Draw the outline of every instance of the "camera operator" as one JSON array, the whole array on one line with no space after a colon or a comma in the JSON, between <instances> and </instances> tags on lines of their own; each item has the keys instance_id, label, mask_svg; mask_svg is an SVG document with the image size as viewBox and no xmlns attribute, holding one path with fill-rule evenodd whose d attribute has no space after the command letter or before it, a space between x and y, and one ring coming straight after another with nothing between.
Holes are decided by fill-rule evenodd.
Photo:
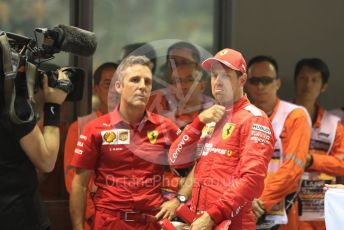
<instances>
[{"instance_id":1,"label":"camera operator","mask_svg":"<svg viewBox=\"0 0 344 230\"><path fill-rule=\"evenodd\" d=\"M67 93L60 89L49 87L46 74L43 79L44 107L44 127L43 132L37 127L35 118L30 122L19 124L13 124L7 114L1 114L0 125L0 144L1 148L0 152L0 229L5 230L20 230L24 229L29 230L33 230L50 229L49 221L39 196L37 187L38 183L36 169L46 172L52 172L56 161L59 148L60 136L59 126L60 122L60 106L65 100ZM68 80L68 77L61 69L58 73L58 80Z\"/></svg>"}]
</instances>

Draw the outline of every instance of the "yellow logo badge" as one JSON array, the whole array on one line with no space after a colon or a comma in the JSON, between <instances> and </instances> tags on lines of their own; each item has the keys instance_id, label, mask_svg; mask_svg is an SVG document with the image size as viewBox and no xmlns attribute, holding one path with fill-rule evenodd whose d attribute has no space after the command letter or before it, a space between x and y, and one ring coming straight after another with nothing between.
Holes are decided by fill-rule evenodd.
<instances>
[{"instance_id":1,"label":"yellow logo badge","mask_svg":"<svg viewBox=\"0 0 344 230\"><path fill-rule=\"evenodd\" d=\"M220 53L221 56L223 56L227 54L228 52L228 50L226 48L224 51L223 49Z\"/></svg>"},{"instance_id":2,"label":"yellow logo badge","mask_svg":"<svg viewBox=\"0 0 344 230\"><path fill-rule=\"evenodd\" d=\"M222 139L225 140L232 135L233 132L235 128L235 124L231 123L226 123L223 128L222 135Z\"/></svg>"},{"instance_id":3,"label":"yellow logo badge","mask_svg":"<svg viewBox=\"0 0 344 230\"><path fill-rule=\"evenodd\" d=\"M116 138L116 134L113 132L106 132L104 135L104 140L109 143L113 142Z\"/></svg>"},{"instance_id":4,"label":"yellow logo badge","mask_svg":"<svg viewBox=\"0 0 344 230\"><path fill-rule=\"evenodd\" d=\"M126 141L127 140L129 135L128 131L123 131L119 132L119 140L124 141Z\"/></svg>"},{"instance_id":5,"label":"yellow logo badge","mask_svg":"<svg viewBox=\"0 0 344 230\"><path fill-rule=\"evenodd\" d=\"M201 137L211 136L213 134L215 126L213 125L207 125L202 129L202 133Z\"/></svg>"},{"instance_id":6,"label":"yellow logo badge","mask_svg":"<svg viewBox=\"0 0 344 230\"><path fill-rule=\"evenodd\" d=\"M227 151L227 156L231 157L230 156L232 155L232 151L230 150Z\"/></svg>"},{"instance_id":7,"label":"yellow logo badge","mask_svg":"<svg viewBox=\"0 0 344 230\"><path fill-rule=\"evenodd\" d=\"M159 134L157 130L152 130L154 131L147 131L147 136L151 144L155 144Z\"/></svg>"}]
</instances>

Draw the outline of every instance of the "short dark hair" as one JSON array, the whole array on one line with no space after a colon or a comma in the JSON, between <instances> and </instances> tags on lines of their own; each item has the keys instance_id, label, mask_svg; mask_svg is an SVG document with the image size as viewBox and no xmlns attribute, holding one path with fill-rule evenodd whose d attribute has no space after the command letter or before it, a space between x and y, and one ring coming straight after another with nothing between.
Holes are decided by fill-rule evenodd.
<instances>
[{"instance_id":1,"label":"short dark hair","mask_svg":"<svg viewBox=\"0 0 344 230\"><path fill-rule=\"evenodd\" d=\"M322 84L327 83L330 75L329 69L326 63L322 60L318 58L306 58L299 61L298 61L295 67L294 74L294 81L296 81L297 76L300 72L302 68L306 66L310 68L314 69L321 72Z\"/></svg>"},{"instance_id":2,"label":"short dark hair","mask_svg":"<svg viewBox=\"0 0 344 230\"><path fill-rule=\"evenodd\" d=\"M123 47L122 48L123 53L122 54L121 61L130 55L135 56L145 56L148 58L149 58L153 65L152 69L152 73L154 74L156 69L157 61L157 56L156 52L154 48L150 43L144 42L137 42L139 43L134 43L128 44Z\"/></svg>"},{"instance_id":3,"label":"short dark hair","mask_svg":"<svg viewBox=\"0 0 344 230\"><path fill-rule=\"evenodd\" d=\"M119 65L117 63L111 62L107 62L102 64L95 70L93 77L94 83L94 85L99 85L101 78L102 72L106 69L112 68L117 69Z\"/></svg>"},{"instance_id":4,"label":"short dark hair","mask_svg":"<svg viewBox=\"0 0 344 230\"><path fill-rule=\"evenodd\" d=\"M259 55L254 57L248 62L248 66L247 69L249 69L254 63L267 62L268 62L273 65L273 66L275 70L277 75L278 75L278 65L276 60L271 56L261 55Z\"/></svg>"},{"instance_id":5,"label":"short dark hair","mask_svg":"<svg viewBox=\"0 0 344 230\"><path fill-rule=\"evenodd\" d=\"M177 42L170 46L167 50L167 62L169 58L169 56L171 51L175 49L180 49L185 48L191 50L192 56L195 60L195 61L198 65L200 62L200 53L198 49L192 44L188 42L182 41L178 42Z\"/></svg>"}]
</instances>

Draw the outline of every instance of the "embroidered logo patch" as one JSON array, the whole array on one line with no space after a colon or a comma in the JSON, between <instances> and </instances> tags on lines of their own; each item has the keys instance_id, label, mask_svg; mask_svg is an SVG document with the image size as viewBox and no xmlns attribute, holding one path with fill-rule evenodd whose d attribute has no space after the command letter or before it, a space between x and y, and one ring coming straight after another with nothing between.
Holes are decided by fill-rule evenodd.
<instances>
[{"instance_id":1,"label":"embroidered logo patch","mask_svg":"<svg viewBox=\"0 0 344 230\"><path fill-rule=\"evenodd\" d=\"M113 142L116 138L116 136L115 132L111 131L107 132L105 132L104 137L103 137L105 141L109 143Z\"/></svg>"},{"instance_id":2,"label":"embroidered logo patch","mask_svg":"<svg viewBox=\"0 0 344 230\"><path fill-rule=\"evenodd\" d=\"M159 133L157 130L152 130L154 131L147 131L147 136L151 144L155 144L157 140Z\"/></svg>"},{"instance_id":3,"label":"embroidered logo patch","mask_svg":"<svg viewBox=\"0 0 344 230\"><path fill-rule=\"evenodd\" d=\"M126 142L128 140L129 136L129 130L119 130L119 140L123 142Z\"/></svg>"},{"instance_id":4,"label":"embroidered logo patch","mask_svg":"<svg viewBox=\"0 0 344 230\"><path fill-rule=\"evenodd\" d=\"M270 129L268 127L258 124L254 123L252 126L252 129L255 130L263 132L270 135L271 133Z\"/></svg>"},{"instance_id":5,"label":"embroidered logo patch","mask_svg":"<svg viewBox=\"0 0 344 230\"><path fill-rule=\"evenodd\" d=\"M215 124L213 121L212 123L206 124L202 130L202 132L201 137L203 138L204 137L208 137L212 135L214 131L215 125Z\"/></svg>"},{"instance_id":6,"label":"embroidered logo patch","mask_svg":"<svg viewBox=\"0 0 344 230\"><path fill-rule=\"evenodd\" d=\"M224 50L220 52L220 56L223 56L227 54L228 52L228 50Z\"/></svg>"},{"instance_id":7,"label":"embroidered logo patch","mask_svg":"<svg viewBox=\"0 0 344 230\"><path fill-rule=\"evenodd\" d=\"M225 140L232 135L233 132L235 128L235 124L233 123L226 123L223 128L222 133L222 139Z\"/></svg>"},{"instance_id":8,"label":"embroidered logo patch","mask_svg":"<svg viewBox=\"0 0 344 230\"><path fill-rule=\"evenodd\" d=\"M126 129L113 129L111 130L107 130L101 131L101 135L103 140L103 145L109 145L126 144L130 144L130 130Z\"/></svg>"}]
</instances>

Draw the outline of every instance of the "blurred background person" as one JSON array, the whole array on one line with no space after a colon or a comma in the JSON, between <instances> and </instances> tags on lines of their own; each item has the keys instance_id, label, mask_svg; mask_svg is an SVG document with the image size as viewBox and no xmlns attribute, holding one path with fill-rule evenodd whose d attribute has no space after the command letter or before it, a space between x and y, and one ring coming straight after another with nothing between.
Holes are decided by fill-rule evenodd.
<instances>
[{"instance_id":1,"label":"blurred background person","mask_svg":"<svg viewBox=\"0 0 344 230\"><path fill-rule=\"evenodd\" d=\"M168 84L167 87L152 92L152 95L148 104L148 109L152 111L165 116L169 118L177 124L182 129L188 124L192 122L195 117L202 111L210 107L214 104L213 98L206 96L204 92L207 83L206 80L206 74L200 69L200 51L192 44L187 42L181 41L170 46L167 51L166 60L166 67L164 79Z\"/></svg>"},{"instance_id":2,"label":"blurred background person","mask_svg":"<svg viewBox=\"0 0 344 230\"><path fill-rule=\"evenodd\" d=\"M141 55L145 56L151 61L153 65L152 69L153 79L156 70L157 64L157 55L155 50L153 46L150 44L146 42L140 42L136 43L131 43L126 45L122 47L121 52L121 59L119 60L122 60L130 55L133 56L141 56Z\"/></svg>"},{"instance_id":3,"label":"blurred background person","mask_svg":"<svg viewBox=\"0 0 344 230\"><path fill-rule=\"evenodd\" d=\"M94 111L90 114L85 116L79 117L69 127L65 143L64 156L65 186L69 194L71 191L71 184L75 173L74 169L70 166L74 153L74 151L77 146L77 142L82 130L85 125L96 118L108 113L109 111L108 104L109 90L111 82L115 74L118 64L111 62L106 62L99 66L95 71L93 77L93 89L95 97L98 102L97 108L93 108ZM96 187L94 183L94 175L92 174L89 182L88 189L86 195L87 197L86 202L87 202L85 214L85 222L84 226L86 230L91 228L92 223L95 210L92 198L92 194L96 191ZM112 100L110 103L114 103Z\"/></svg>"},{"instance_id":4,"label":"blurred background person","mask_svg":"<svg viewBox=\"0 0 344 230\"><path fill-rule=\"evenodd\" d=\"M337 182L335 176L344 176L344 129L339 118L323 108L317 101L320 95L327 90L330 73L329 69L325 62L318 58L305 58L297 62L294 72L295 90L295 103L303 106L307 109L312 121L312 127L311 140L307 157L306 167L301 187L300 195L302 211L301 220L306 220L300 222L299 229L306 230L318 229L322 230L326 229L323 217L324 213L324 195L322 191L324 184Z\"/></svg>"}]
</instances>

